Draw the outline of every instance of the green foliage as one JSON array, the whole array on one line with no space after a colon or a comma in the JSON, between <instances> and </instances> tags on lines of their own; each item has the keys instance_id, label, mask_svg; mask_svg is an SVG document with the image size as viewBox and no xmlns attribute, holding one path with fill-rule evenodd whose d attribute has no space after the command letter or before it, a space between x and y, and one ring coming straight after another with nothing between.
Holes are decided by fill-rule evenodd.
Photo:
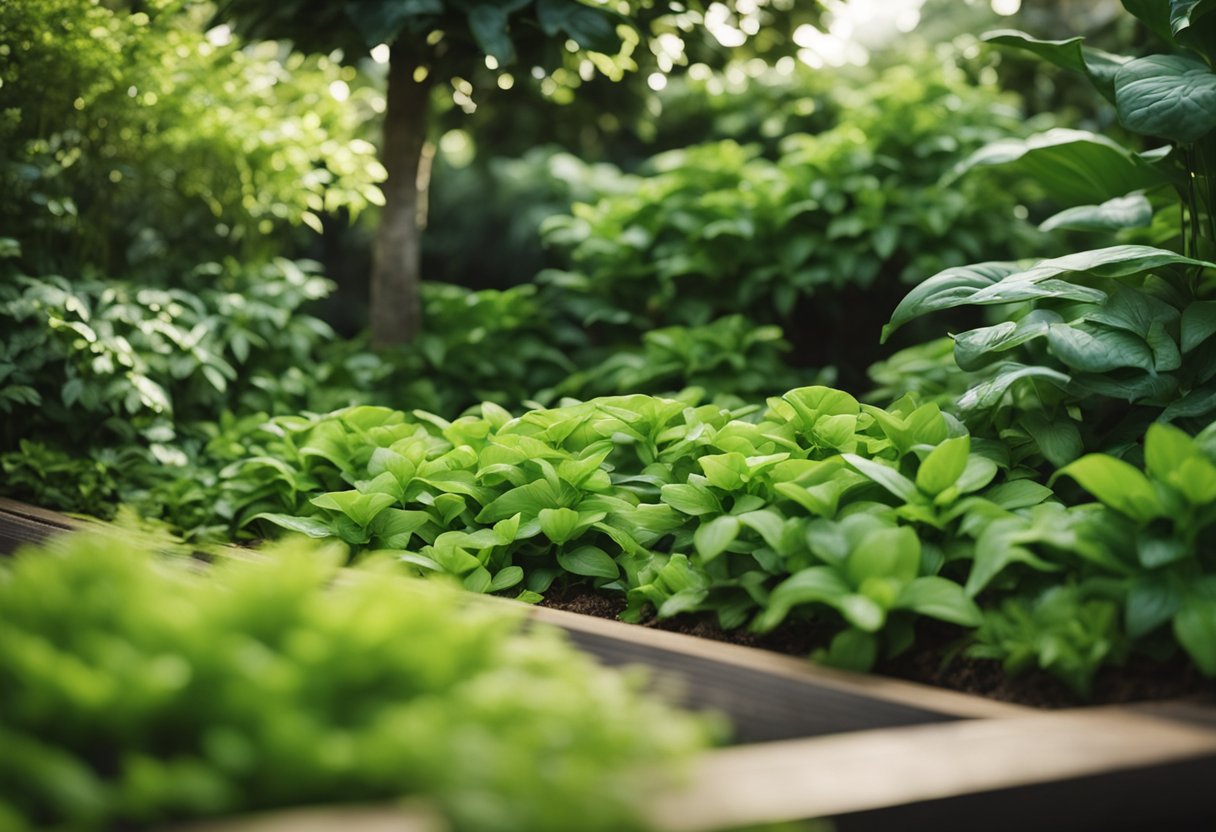
<instances>
[{"instance_id":1,"label":"green foliage","mask_svg":"<svg viewBox=\"0 0 1216 832\"><path fill-rule=\"evenodd\" d=\"M336 576L340 551L297 543L279 546L256 560L223 560L201 574L187 558L160 559L149 544L95 533L70 536L48 550L27 550L0 566L0 681L6 692L0 730L6 750L0 765L0 813L17 828L142 826L285 806L422 796L435 802L458 830L634 829L640 796L660 785L633 776L637 766L658 772L706 742L706 725L641 695L638 679L599 667L552 632L524 626L519 610L471 605L439 585L419 586L384 568Z\"/></svg>"},{"instance_id":2,"label":"green foliage","mask_svg":"<svg viewBox=\"0 0 1216 832\"><path fill-rule=\"evenodd\" d=\"M604 591L625 593L634 620L649 606L663 617L696 610L714 611L724 627L772 628L790 613L844 623L866 635L858 647L835 649L835 660L861 667L857 652L884 644L889 655L907 647L917 615L975 627L980 614L962 587L967 567L948 563L942 547L950 544L965 563L964 539L994 513L1018 511L1042 501L1048 489L1013 500L992 484L1002 465L971 449L967 437L935 406L904 399L888 411L858 404L851 396L828 387L792 389L749 422L739 418L755 408L734 411L639 395L605 398L514 416L491 403L452 422L427 413L360 407L320 417L282 417L250 438L247 458L227 469L220 500L236 526L268 533L277 526L319 538L338 538L364 551L388 550L420 572L449 574L474 591L546 592L553 582L585 579Z\"/></svg>"},{"instance_id":3,"label":"green foliage","mask_svg":"<svg viewBox=\"0 0 1216 832\"><path fill-rule=\"evenodd\" d=\"M732 396L748 401L790 388L798 375L783 362L782 354L790 349L777 326L757 327L741 315L724 317L702 326L674 326L646 331L640 349L617 348L601 362L571 375L553 390L553 394L581 398L628 393L673 394L690 385L712 396Z\"/></svg>"},{"instance_id":4,"label":"green foliage","mask_svg":"<svg viewBox=\"0 0 1216 832\"><path fill-rule=\"evenodd\" d=\"M589 298L583 306L571 309L584 323L641 329L659 325L700 325L726 314L741 313L761 323L795 321L808 330L834 326L828 307L849 288L866 292L866 306L880 307L901 281L996 248L1017 251L1024 235L1013 216L1014 196L988 188L945 189L936 183L963 155L987 141L1022 129L1011 106L990 88L969 86L957 71L927 61L890 70L858 91L837 93L843 115L833 127L817 134L786 136L774 161L762 156L758 147L729 140L671 151L653 158L632 189L574 207L572 216L552 218L543 228L548 244L566 252L571 269L548 278Z\"/></svg>"},{"instance_id":5,"label":"green foliage","mask_svg":"<svg viewBox=\"0 0 1216 832\"><path fill-rule=\"evenodd\" d=\"M1079 586L1060 586L1049 589L1033 600L1018 598L1006 601L1000 609L988 612L976 634L977 644L966 651L970 657L1000 660L1009 675L1019 675L1036 666L1057 677L1082 699L1091 697L1094 676L1102 665L1121 662L1127 651L1127 641L1119 625L1120 594L1096 582Z\"/></svg>"},{"instance_id":6,"label":"green foliage","mask_svg":"<svg viewBox=\"0 0 1216 832\"><path fill-rule=\"evenodd\" d=\"M1216 22L1204 5L1187 10L1159 0L1126 5L1176 49L1193 48L1202 56L1155 55L1134 59L1084 48L1080 39L1050 42L1006 30L987 36L993 42L1029 50L1063 67L1082 72L1115 107L1124 128L1171 142L1140 154L1109 137L1073 130L1056 130L1024 140L1006 140L979 150L955 172L998 164L1033 178L1056 205L1071 206L1044 221L1043 226L1116 236L1122 243L1026 264L990 262L942 271L915 288L896 309L883 335L926 313L961 307L996 305L1006 318L994 325L955 334L954 356L959 367L979 376L957 402L971 426L1010 443L1015 459L1063 465L1090 449L1125 454L1153 420L1176 422L1194 432L1216 417L1210 318L1213 259L1216 255L1216 133L1216 78L1211 69L1211 43L1191 37L1190 21ZM1184 37L1159 24L1177 10Z\"/></svg>"},{"instance_id":7,"label":"green foliage","mask_svg":"<svg viewBox=\"0 0 1216 832\"><path fill-rule=\"evenodd\" d=\"M75 272L87 264L106 274L122 273L159 280L225 253L239 253L247 260L269 259L287 244L302 242L298 229L303 223L320 232L321 218L344 210L354 214L383 200L376 184L385 174L363 132L374 111L376 94L356 73L327 59L289 55L270 43L246 50L237 41L219 47L202 34L197 5L184 11L164 1L143 4L140 12L79 0L16 0L0 9L0 47L6 64L0 94L0 180L7 197L0 210L6 233L24 244L27 268L38 273Z\"/></svg>"},{"instance_id":8,"label":"green foliage","mask_svg":"<svg viewBox=\"0 0 1216 832\"><path fill-rule=\"evenodd\" d=\"M1106 522L1123 535L1115 550L1118 561L1107 566L1110 571L1128 578L1125 626L1131 637L1144 637L1166 624L1172 624L1174 636L1205 675L1216 675L1216 562L1210 555L1216 542L1216 465L1205 452L1205 439L1194 440L1181 430L1164 424L1153 424L1146 433L1144 451L1145 471L1108 455L1090 454L1061 469L1058 475L1072 477L1112 512Z\"/></svg>"}]
</instances>

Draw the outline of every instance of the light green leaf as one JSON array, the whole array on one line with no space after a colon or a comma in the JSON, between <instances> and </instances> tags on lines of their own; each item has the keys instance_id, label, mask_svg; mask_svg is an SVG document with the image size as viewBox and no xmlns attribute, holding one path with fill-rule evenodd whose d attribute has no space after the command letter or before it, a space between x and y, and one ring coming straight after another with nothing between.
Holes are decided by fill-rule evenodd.
<instances>
[{"instance_id":1,"label":"light green leaf","mask_svg":"<svg viewBox=\"0 0 1216 832\"><path fill-rule=\"evenodd\" d=\"M283 528L315 538L325 538L335 536L335 532L330 525L316 518L295 517L291 515L265 512L253 516L250 520L263 519Z\"/></svg>"},{"instance_id":2,"label":"light green leaf","mask_svg":"<svg viewBox=\"0 0 1216 832\"><path fill-rule=\"evenodd\" d=\"M707 562L715 558L734 542L740 531L741 526L739 518L725 514L700 525L694 535L694 544L703 561Z\"/></svg>"},{"instance_id":3,"label":"light green leaf","mask_svg":"<svg viewBox=\"0 0 1216 832\"><path fill-rule=\"evenodd\" d=\"M1210 597L1189 596L1174 619L1173 625L1175 636L1190 656L1203 675L1210 677L1216 676L1216 600Z\"/></svg>"},{"instance_id":4,"label":"light green leaf","mask_svg":"<svg viewBox=\"0 0 1216 832\"><path fill-rule=\"evenodd\" d=\"M913 528L905 526L875 530L866 535L848 557L845 564L847 573L854 586L859 586L869 578L890 578L900 583L906 583L916 578L920 567L921 544Z\"/></svg>"},{"instance_id":5,"label":"light green leaf","mask_svg":"<svg viewBox=\"0 0 1216 832\"><path fill-rule=\"evenodd\" d=\"M1126 462L1112 457L1100 454L1088 454L1056 472L1056 477L1069 476L1106 505L1142 523L1162 515L1163 509L1152 485L1142 472Z\"/></svg>"},{"instance_id":6,"label":"light green leaf","mask_svg":"<svg viewBox=\"0 0 1216 832\"><path fill-rule=\"evenodd\" d=\"M353 490L348 491L330 492L313 497L309 502L318 507L342 513L362 528L366 528L379 512L397 501L391 494L379 493L363 493Z\"/></svg>"},{"instance_id":7,"label":"light green leaf","mask_svg":"<svg viewBox=\"0 0 1216 832\"><path fill-rule=\"evenodd\" d=\"M1142 134L1157 136L1183 143L1195 142L1216 128L1216 74L1204 62L1176 55L1150 55L1130 62L1120 68L1115 77L1116 105L1121 123L1129 129Z\"/></svg>"},{"instance_id":8,"label":"light green leaf","mask_svg":"<svg viewBox=\"0 0 1216 832\"><path fill-rule=\"evenodd\" d=\"M924 493L930 496L936 496L956 482L966 466L970 448L970 437L966 435L946 440L931 451L921 463L916 475L916 485Z\"/></svg>"},{"instance_id":9,"label":"light green leaf","mask_svg":"<svg viewBox=\"0 0 1216 832\"><path fill-rule=\"evenodd\" d=\"M912 502L920 499L918 490L915 483L894 469L884 464L855 455L846 453L841 455L846 462L867 477L906 502Z\"/></svg>"},{"instance_id":10,"label":"light green leaf","mask_svg":"<svg viewBox=\"0 0 1216 832\"><path fill-rule=\"evenodd\" d=\"M909 610L930 617L967 627L977 627L983 622L983 614L958 583L939 577L930 576L915 579L903 587L895 604L896 608Z\"/></svg>"},{"instance_id":11,"label":"light green leaf","mask_svg":"<svg viewBox=\"0 0 1216 832\"><path fill-rule=\"evenodd\" d=\"M499 592L513 587L521 583L524 577L524 572L522 568L518 566L512 565L501 569L493 578L492 582L490 583L488 591L493 592Z\"/></svg>"},{"instance_id":12,"label":"light green leaf","mask_svg":"<svg viewBox=\"0 0 1216 832\"><path fill-rule=\"evenodd\" d=\"M694 516L699 516L707 514L717 514L721 512L721 504L717 497L709 489L693 484L670 484L662 486L660 493L662 501L683 513Z\"/></svg>"},{"instance_id":13,"label":"light green leaf","mask_svg":"<svg viewBox=\"0 0 1216 832\"><path fill-rule=\"evenodd\" d=\"M564 543L575 535L580 526L580 517L579 512L568 508L559 508L551 509L547 508L539 511L538 518L542 532L553 542L559 545Z\"/></svg>"},{"instance_id":14,"label":"light green leaf","mask_svg":"<svg viewBox=\"0 0 1216 832\"><path fill-rule=\"evenodd\" d=\"M755 620L752 628L759 632L771 630L783 621L793 607L804 603L823 602L835 606L841 598L851 593L851 588L833 568L817 565L795 573L776 586L770 595L767 607Z\"/></svg>"},{"instance_id":15,"label":"light green leaf","mask_svg":"<svg viewBox=\"0 0 1216 832\"><path fill-rule=\"evenodd\" d=\"M619 576L619 569L615 561L603 550L593 546L581 546L570 552L558 552L557 557L558 564L566 571L578 575L588 577L613 579Z\"/></svg>"}]
</instances>

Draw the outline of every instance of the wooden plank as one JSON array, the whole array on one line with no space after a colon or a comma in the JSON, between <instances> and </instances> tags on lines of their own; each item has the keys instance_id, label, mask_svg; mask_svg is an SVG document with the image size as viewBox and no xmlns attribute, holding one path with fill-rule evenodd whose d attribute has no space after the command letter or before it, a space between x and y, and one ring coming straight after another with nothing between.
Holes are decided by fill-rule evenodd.
<instances>
[{"instance_id":1,"label":"wooden plank","mask_svg":"<svg viewBox=\"0 0 1216 832\"><path fill-rule=\"evenodd\" d=\"M1216 731L1119 708L1097 708L988 720L976 720L898 728L732 748L703 758L684 790L665 794L650 807L656 826L669 832L701 832L730 826L778 822L862 813L885 808L934 803L939 812L924 819L949 825L957 807L952 799L970 798L973 806L985 807L979 796L1021 790L1021 829L1034 820L1036 829L1076 829L1051 824L1053 807L1026 788L1050 784L1055 788L1041 793L1055 802L1069 795L1069 783L1101 783L1101 778L1168 766L1187 773L1193 784L1216 771ZM1116 827L1125 800L1110 793L1107 800L1085 807L1094 822ZM1175 813L1211 813L1216 807L1208 787L1193 789L1189 805L1176 804L1163 808ZM1121 796L1142 803L1153 795L1132 787ZM969 816L970 828L993 828ZM918 828L900 825L873 828Z\"/></svg>"},{"instance_id":2,"label":"wooden plank","mask_svg":"<svg viewBox=\"0 0 1216 832\"><path fill-rule=\"evenodd\" d=\"M67 530L85 525L84 521L76 520L65 515L21 503L5 498L0 498L0 555L10 554L22 545L42 542L53 535Z\"/></svg>"},{"instance_id":3,"label":"wooden plank","mask_svg":"<svg viewBox=\"0 0 1216 832\"><path fill-rule=\"evenodd\" d=\"M400 806L351 806L309 807L261 813L174 826L163 832L332 832L337 829L346 832L445 832L449 827L441 815L418 805Z\"/></svg>"},{"instance_id":4,"label":"wooden plank","mask_svg":"<svg viewBox=\"0 0 1216 832\"><path fill-rule=\"evenodd\" d=\"M689 707L721 711L731 718L739 742L752 743L971 718L1001 718L1034 713L1028 708L892 679L823 668L803 659L537 606L531 613L532 619L565 629L576 645L610 665L641 664L677 681L677 697Z\"/></svg>"}]
</instances>

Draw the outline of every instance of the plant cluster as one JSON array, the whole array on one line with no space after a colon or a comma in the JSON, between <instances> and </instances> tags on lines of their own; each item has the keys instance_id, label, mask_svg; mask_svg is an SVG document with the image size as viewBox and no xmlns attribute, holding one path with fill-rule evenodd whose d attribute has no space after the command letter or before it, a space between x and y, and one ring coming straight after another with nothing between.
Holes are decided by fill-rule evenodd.
<instances>
[{"instance_id":1,"label":"plant cluster","mask_svg":"<svg viewBox=\"0 0 1216 832\"><path fill-rule=\"evenodd\" d=\"M384 201L377 184L385 173L363 131L382 100L355 72L324 57L306 58L267 43L248 50L237 40L208 39L202 30L204 7L159 0L131 9L83 0L15 0L0 10L0 52L4 59L4 81L0 91L0 183L7 197L0 209L5 236L15 237L25 249L28 269L36 273L75 273L86 265L102 273L149 277L161 283L223 252L256 262L285 252L298 256L302 225L321 231L321 217L345 211L353 215Z\"/></svg>"},{"instance_id":2,"label":"plant cluster","mask_svg":"<svg viewBox=\"0 0 1216 832\"><path fill-rule=\"evenodd\" d=\"M1013 195L967 185L949 190L938 186L938 179L964 155L988 141L1022 130L1014 107L992 88L969 86L959 72L928 61L890 70L854 94L840 94L849 115L818 134L792 134L781 141L777 159L764 158L759 147L726 140L667 152L652 159L632 190L574 206L572 215L550 219L543 228L548 244L565 252L574 275L559 276L563 286L577 287L594 300L595 308L583 321L647 328L667 324L704 324L724 314L741 313L760 323L790 323L795 309L826 317L825 307L847 287L868 290L872 305L899 290L900 281L995 250L1020 251Z\"/></svg>"},{"instance_id":3,"label":"plant cluster","mask_svg":"<svg viewBox=\"0 0 1216 832\"><path fill-rule=\"evenodd\" d=\"M47 550L29 550L0 565L0 679L6 702L0 718L0 822L6 829L139 827L285 806L422 797L434 802L458 830L624 829L639 826L639 798L659 787L672 765L707 742L709 725L641 694L641 679L599 667L551 631L524 626L518 609L476 604L438 586L419 587L373 566L337 577L342 548L293 543L266 550L256 560L221 559L201 575L189 558L159 558L154 544L96 532L65 537Z\"/></svg>"}]
</instances>

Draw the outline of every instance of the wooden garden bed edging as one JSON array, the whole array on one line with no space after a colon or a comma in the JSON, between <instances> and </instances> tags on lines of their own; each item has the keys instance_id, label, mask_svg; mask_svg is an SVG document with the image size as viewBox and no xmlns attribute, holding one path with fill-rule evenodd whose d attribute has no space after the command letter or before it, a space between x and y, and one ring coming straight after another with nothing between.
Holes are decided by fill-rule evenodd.
<instances>
[{"instance_id":1,"label":"wooden garden bed edging","mask_svg":"<svg viewBox=\"0 0 1216 832\"><path fill-rule=\"evenodd\" d=\"M668 832L706 832L738 825L833 816L839 832L931 828L935 830L1034 830L1216 829L1216 799L1208 785L1216 780L1216 710L1209 705L1178 702L1046 712L912 683L822 668L792 657L543 607L528 607L529 619L563 629L577 646L609 665L643 664L688 707L720 711L732 720L739 745L707 754L697 762L686 787L669 792L643 809L658 829ZM267 832L344 827L347 832L439 832L444 826L424 810L387 806L302 809L184 828L178 832ZM87 523L0 498L0 554Z\"/></svg>"}]
</instances>

